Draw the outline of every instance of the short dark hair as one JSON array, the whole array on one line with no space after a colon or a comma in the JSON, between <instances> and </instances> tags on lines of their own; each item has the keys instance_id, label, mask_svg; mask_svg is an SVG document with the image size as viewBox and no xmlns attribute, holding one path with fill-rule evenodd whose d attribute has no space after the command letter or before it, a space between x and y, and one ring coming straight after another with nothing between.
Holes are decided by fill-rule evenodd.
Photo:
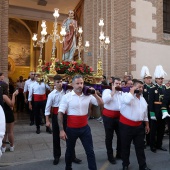
<instances>
[{"instance_id":1,"label":"short dark hair","mask_svg":"<svg viewBox=\"0 0 170 170\"><path fill-rule=\"evenodd\" d=\"M142 84L143 86L144 83L142 81L135 79L133 82L134 85L138 84Z\"/></svg>"},{"instance_id":2,"label":"short dark hair","mask_svg":"<svg viewBox=\"0 0 170 170\"><path fill-rule=\"evenodd\" d=\"M0 76L4 75L2 74L4 73L0 72Z\"/></svg>"},{"instance_id":3,"label":"short dark hair","mask_svg":"<svg viewBox=\"0 0 170 170\"><path fill-rule=\"evenodd\" d=\"M115 81L115 80L120 81L121 81L121 79L117 77L116 76L113 80L112 78L112 83L116 82Z\"/></svg>"},{"instance_id":4,"label":"short dark hair","mask_svg":"<svg viewBox=\"0 0 170 170\"><path fill-rule=\"evenodd\" d=\"M77 79L82 78L83 80L83 76L78 74L76 75L72 78L72 82L76 81L74 80Z\"/></svg>"},{"instance_id":5,"label":"short dark hair","mask_svg":"<svg viewBox=\"0 0 170 170\"><path fill-rule=\"evenodd\" d=\"M62 80L62 77L59 75L55 75L53 78L54 81L58 80Z\"/></svg>"},{"instance_id":6,"label":"short dark hair","mask_svg":"<svg viewBox=\"0 0 170 170\"><path fill-rule=\"evenodd\" d=\"M110 77L112 80L113 83L115 78L113 76Z\"/></svg>"}]
</instances>

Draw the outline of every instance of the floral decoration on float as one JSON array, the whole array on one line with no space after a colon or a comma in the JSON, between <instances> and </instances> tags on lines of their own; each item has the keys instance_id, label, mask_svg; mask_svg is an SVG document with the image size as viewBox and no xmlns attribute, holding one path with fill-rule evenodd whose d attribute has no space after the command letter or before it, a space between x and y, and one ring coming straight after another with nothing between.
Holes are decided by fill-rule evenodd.
<instances>
[{"instance_id":1,"label":"floral decoration on float","mask_svg":"<svg viewBox=\"0 0 170 170\"><path fill-rule=\"evenodd\" d=\"M60 63L59 59L56 59L55 62L54 68L56 72L56 74L58 74L62 77L65 82L71 83L72 79L75 76L73 75L79 74L83 76L86 83L93 84L99 84L101 81L102 76L96 76L96 74L94 74L93 68L82 62L82 60L72 61L61 61ZM49 83L51 82L52 84L54 74L50 74L50 68L52 63L51 62L47 62L43 65L42 66L42 72L48 77Z\"/></svg>"}]
</instances>

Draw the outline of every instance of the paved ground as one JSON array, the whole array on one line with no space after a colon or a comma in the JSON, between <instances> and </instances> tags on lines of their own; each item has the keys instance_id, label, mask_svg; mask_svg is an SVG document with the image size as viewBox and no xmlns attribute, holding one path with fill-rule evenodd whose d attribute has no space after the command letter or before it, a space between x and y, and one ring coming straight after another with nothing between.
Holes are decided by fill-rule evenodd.
<instances>
[{"instance_id":1,"label":"paved ground","mask_svg":"<svg viewBox=\"0 0 170 170\"><path fill-rule=\"evenodd\" d=\"M61 140L62 151L62 155L59 164L55 166L52 163L53 159L52 146L52 135L46 133L44 125L41 128L41 134L37 135L35 132L35 126L29 126L28 115L24 114L25 113L21 113L16 115L15 132L15 151L13 152L6 151L3 155L0 161L0 169L7 170L14 170L12 169L21 170L42 170L51 169L49 170L55 169L64 170L65 165L64 160L65 146L65 142ZM94 147L96 159L98 170L120 170L122 167L122 161L118 160L116 165L111 165L107 160L104 139L104 132L103 125L96 120L89 120L89 124L91 128L93 137ZM170 156L169 152L158 151L157 153L152 153L148 147L145 151L147 159L148 166L153 170L170 170ZM77 157L83 160L81 164L77 165L78 164L73 164L73 170L88 170L86 156L83 149L80 141L78 139L76 146L76 153ZM130 170L138 170L138 165L133 145L132 145L131 149L130 166ZM167 149L169 140L167 136L164 136L164 145ZM115 139L114 142L115 145Z\"/></svg>"}]
</instances>

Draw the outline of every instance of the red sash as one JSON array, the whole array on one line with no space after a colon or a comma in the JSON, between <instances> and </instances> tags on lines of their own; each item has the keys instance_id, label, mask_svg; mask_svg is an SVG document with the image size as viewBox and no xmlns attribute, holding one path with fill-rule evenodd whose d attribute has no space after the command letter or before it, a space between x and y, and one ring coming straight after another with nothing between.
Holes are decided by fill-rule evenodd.
<instances>
[{"instance_id":1,"label":"red sash","mask_svg":"<svg viewBox=\"0 0 170 170\"><path fill-rule=\"evenodd\" d=\"M124 124L131 126L140 126L142 123L142 121L133 121L128 119L121 114L120 115L120 120L119 121Z\"/></svg>"},{"instance_id":2,"label":"red sash","mask_svg":"<svg viewBox=\"0 0 170 170\"><path fill-rule=\"evenodd\" d=\"M37 94L33 94L34 100L35 101L42 101L46 100L46 94L41 95Z\"/></svg>"},{"instance_id":3,"label":"red sash","mask_svg":"<svg viewBox=\"0 0 170 170\"><path fill-rule=\"evenodd\" d=\"M120 116L120 111L115 111L109 110L104 108L103 111L103 115L111 118L119 118Z\"/></svg>"},{"instance_id":4,"label":"red sash","mask_svg":"<svg viewBox=\"0 0 170 170\"><path fill-rule=\"evenodd\" d=\"M21 88L19 88L18 91L19 93L23 93L23 89Z\"/></svg>"},{"instance_id":5,"label":"red sash","mask_svg":"<svg viewBox=\"0 0 170 170\"><path fill-rule=\"evenodd\" d=\"M80 116L72 115L68 115L67 120L67 126L71 128L81 128L87 125L87 115Z\"/></svg>"},{"instance_id":6,"label":"red sash","mask_svg":"<svg viewBox=\"0 0 170 170\"><path fill-rule=\"evenodd\" d=\"M52 113L58 115L58 107L52 107Z\"/></svg>"}]
</instances>

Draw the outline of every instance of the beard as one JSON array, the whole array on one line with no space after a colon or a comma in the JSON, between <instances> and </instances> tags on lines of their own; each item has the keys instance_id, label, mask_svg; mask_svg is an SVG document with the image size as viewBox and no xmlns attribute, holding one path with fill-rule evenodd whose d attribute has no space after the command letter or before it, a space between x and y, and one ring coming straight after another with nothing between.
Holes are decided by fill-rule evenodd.
<instances>
[{"instance_id":1,"label":"beard","mask_svg":"<svg viewBox=\"0 0 170 170\"><path fill-rule=\"evenodd\" d=\"M81 88L74 89L74 91L79 93L83 91L81 90L84 88L79 87Z\"/></svg>"}]
</instances>

